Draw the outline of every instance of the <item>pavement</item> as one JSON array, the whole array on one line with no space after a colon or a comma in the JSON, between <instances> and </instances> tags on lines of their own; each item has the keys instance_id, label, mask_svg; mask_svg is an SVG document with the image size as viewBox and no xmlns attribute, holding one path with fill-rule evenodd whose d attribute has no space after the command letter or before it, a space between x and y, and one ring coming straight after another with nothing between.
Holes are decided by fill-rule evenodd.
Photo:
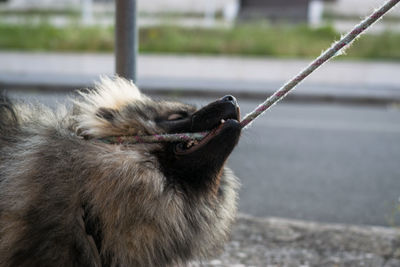
<instances>
[{"instance_id":1,"label":"pavement","mask_svg":"<svg viewBox=\"0 0 400 267\"><path fill-rule=\"evenodd\" d=\"M263 99L272 93L309 64L311 60L293 59L253 58L213 56L140 54L138 58L138 86L147 93L154 94L167 94L187 96L221 96L229 93L241 97ZM4 52L0 53L0 88L57 91L69 90L92 86L94 81L98 80L100 75L113 75L115 66L113 54L41 53ZM400 102L400 62L376 62L333 60L315 72L301 84L288 96L288 100L309 100L347 102L389 103Z\"/></svg>"},{"instance_id":2,"label":"pavement","mask_svg":"<svg viewBox=\"0 0 400 267\"><path fill-rule=\"evenodd\" d=\"M314 267L318 266L331 267L400 267L400 238L398 230L380 227L362 226L353 226L338 224L324 224L294 220L288 220L280 218L257 218L249 216L239 215L233 228L230 241L226 244L222 254L216 258L198 263L189 264L188 267L209 267L213 266L224 267L251 267Z\"/></svg>"}]
</instances>

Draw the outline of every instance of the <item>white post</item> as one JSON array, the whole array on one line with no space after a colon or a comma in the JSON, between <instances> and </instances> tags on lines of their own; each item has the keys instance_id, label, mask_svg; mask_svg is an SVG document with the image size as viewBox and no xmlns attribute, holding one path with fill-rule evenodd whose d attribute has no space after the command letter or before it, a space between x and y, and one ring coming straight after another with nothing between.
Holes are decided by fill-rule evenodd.
<instances>
[{"instance_id":1,"label":"white post","mask_svg":"<svg viewBox=\"0 0 400 267\"><path fill-rule=\"evenodd\" d=\"M224 20L230 22L234 21L237 17L239 10L239 0L235 0L228 3L224 6L223 13Z\"/></svg>"},{"instance_id":2,"label":"white post","mask_svg":"<svg viewBox=\"0 0 400 267\"><path fill-rule=\"evenodd\" d=\"M205 25L209 26L213 26L215 22L215 17L216 11L215 0L206 0L205 3Z\"/></svg>"},{"instance_id":3,"label":"white post","mask_svg":"<svg viewBox=\"0 0 400 267\"><path fill-rule=\"evenodd\" d=\"M82 0L82 20L83 24L84 24L88 25L93 23L93 0Z\"/></svg>"},{"instance_id":4,"label":"white post","mask_svg":"<svg viewBox=\"0 0 400 267\"><path fill-rule=\"evenodd\" d=\"M308 11L308 21L310 26L315 27L320 26L322 21L323 7L323 2L320 0L311 0L309 4Z\"/></svg>"}]
</instances>

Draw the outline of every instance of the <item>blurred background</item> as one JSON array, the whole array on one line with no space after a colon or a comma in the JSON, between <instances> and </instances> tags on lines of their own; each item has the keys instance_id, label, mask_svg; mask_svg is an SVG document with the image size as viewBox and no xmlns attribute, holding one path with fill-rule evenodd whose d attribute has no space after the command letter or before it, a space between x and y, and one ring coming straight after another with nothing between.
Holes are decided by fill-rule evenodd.
<instances>
[{"instance_id":1,"label":"blurred background","mask_svg":"<svg viewBox=\"0 0 400 267\"><path fill-rule=\"evenodd\" d=\"M313 74L292 93L244 132L239 145L230 158L229 163L241 180L240 212L264 217L269 216L337 223L378 225L400 227L400 7L396 7L346 51L347 55L336 58ZM248 112L302 69L315 57L377 7L383 4L384 0L183 0L137 0L137 17L139 53L137 57L137 83L144 92L158 98L174 98L200 106L227 93L238 97L243 114ZM39 101L53 107L60 103L69 103L68 96L75 94L72 90L91 86L102 75L113 75L115 71L115 0L0 0L0 90L5 90L10 97L27 101Z\"/></svg>"}]
</instances>

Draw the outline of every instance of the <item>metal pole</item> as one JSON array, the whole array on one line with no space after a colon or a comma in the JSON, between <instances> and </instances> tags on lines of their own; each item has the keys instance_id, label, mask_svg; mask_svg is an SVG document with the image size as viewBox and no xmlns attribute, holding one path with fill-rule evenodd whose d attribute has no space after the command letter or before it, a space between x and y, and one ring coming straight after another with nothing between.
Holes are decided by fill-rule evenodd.
<instances>
[{"instance_id":1,"label":"metal pole","mask_svg":"<svg viewBox=\"0 0 400 267\"><path fill-rule=\"evenodd\" d=\"M136 59L138 47L137 37L136 12L136 0L116 0L116 14L115 37L116 41L115 43L116 65L116 74L127 79L132 80L136 83Z\"/></svg>"}]
</instances>

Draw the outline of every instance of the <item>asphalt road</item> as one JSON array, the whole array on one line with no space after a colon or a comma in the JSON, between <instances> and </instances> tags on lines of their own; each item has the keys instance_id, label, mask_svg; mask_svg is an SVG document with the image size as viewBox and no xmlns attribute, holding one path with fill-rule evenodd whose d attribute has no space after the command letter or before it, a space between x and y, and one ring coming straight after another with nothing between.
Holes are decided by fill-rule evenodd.
<instances>
[{"instance_id":1,"label":"asphalt road","mask_svg":"<svg viewBox=\"0 0 400 267\"><path fill-rule=\"evenodd\" d=\"M252 128L245 132L238 148L231 157L230 163L243 182L240 205L241 211L260 216L274 216L330 222L335 222L359 224L390 225L391 218L396 218L393 214L400 197L400 109L365 107L333 106L310 104L303 105L278 104L270 113L254 123ZM254 103L243 103L245 109L254 108Z\"/></svg>"},{"instance_id":2,"label":"asphalt road","mask_svg":"<svg viewBox=\"0 0 400 267\"><path fill-rule=\"evenodd\" d=\"M254 122L250 129L245 130L238 146L230 157L229 164L243 183L240 194L240 212L259 216L273 216L327 222L359 224L384 225L400 224L400 216L395 211L400 202L400 107L359 106L314 104L298 104L281 102L265 115ZM29 99L36 98L50 105L54 105L55 101L65 102L65 94L39 94L13 93L13 97ZM253 109L259 102L253 101L243 101L239 100L243 115ZM186 100L186 102L207 103L209 99Z\"/></svg>"}]
</instances>

